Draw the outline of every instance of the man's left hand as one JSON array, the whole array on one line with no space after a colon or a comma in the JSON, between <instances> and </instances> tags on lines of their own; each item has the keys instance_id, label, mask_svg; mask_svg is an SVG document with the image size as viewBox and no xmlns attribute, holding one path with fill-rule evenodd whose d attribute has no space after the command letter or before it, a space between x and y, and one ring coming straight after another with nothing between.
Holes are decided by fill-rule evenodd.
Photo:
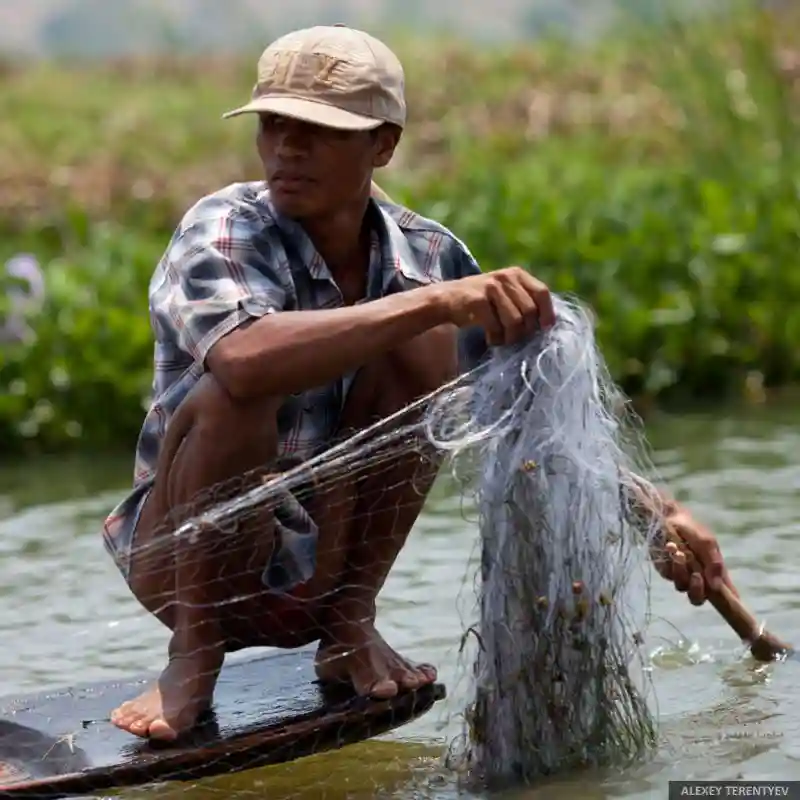
<instances>
[{"instance_id":1,"label":"man's left hand","mask_svg":"<svg viewBox=\"0 0 800 800\"><path fill-rule=\"evenodd\" d=\"M687 510L678 506L667 518L667 524L671 530L684 543L680 545L673 541L667 541L666 552L662 551L654 559L656 568L663 577L673 583L678 591L686 593L691 603L697 606L702 605L707 599L709 591L719 591L724 584L735 596L739 596L731 580L723 559L717 540L710 530L695 520Z\"/></svg>"}]
</instances>

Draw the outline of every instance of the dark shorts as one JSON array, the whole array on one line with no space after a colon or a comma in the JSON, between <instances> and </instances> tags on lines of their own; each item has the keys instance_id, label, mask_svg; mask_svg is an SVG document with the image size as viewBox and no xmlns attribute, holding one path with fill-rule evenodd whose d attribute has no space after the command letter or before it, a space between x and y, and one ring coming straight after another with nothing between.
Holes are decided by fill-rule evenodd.
<instances>
[{"instance_id":1,"label":"dark shorts","mask_svg":"<svg viewBox=\"0 0 800 800\"><path fill-rule=\"evenodd\" d=\"M315 571L319 529L304 505L293 492L283 489L274 498L275 533L278 539L277 546L263 572L263 583L268 590L278 593L285 593L310 579ZM115 514L107 519L103 531L104 546L125 579L129 583L132 558L136 545L136 534L143 507L153 487L155 481L151 480L136 487L115 509Z\"/></svg>"}]
</instances>

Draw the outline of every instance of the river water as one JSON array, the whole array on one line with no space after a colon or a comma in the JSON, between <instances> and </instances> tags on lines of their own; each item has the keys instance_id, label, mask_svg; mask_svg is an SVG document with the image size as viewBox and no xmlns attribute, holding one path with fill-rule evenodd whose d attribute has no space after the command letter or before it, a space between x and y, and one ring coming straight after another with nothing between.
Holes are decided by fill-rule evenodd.
<instances>
[{"instance_id":1,"label":"river water","mask_svg":"<svg viewBox=\"0 0 800 800\"><path fill-rule=\"evenodd\" d=\"M100 522L128 481L129 461L51 459L0 471L0 695L39 690L159 668L164 657L167 631L137 607L105 553L98 534ZM162 785L123 793L123 797L184 797L188 800L245 796L326 800L345 798L454 798L459 792L441 761L442 743L460 731L457 714L463 709L467 679L457 648L471 607L470 583L475 567L476 528L464 521L455 499L440 491L431 501L382 593L379 623L387 639L410 657L437 663L450 696L424 718L378 740L290 764L191 784ZM655 757L621 774L578 776L541 790L515 793L512 797L665 797L669 779L800 779L800 661L760 667L747 659L735 637L710 607L695 608L662 581L653 581L652 606L659 637L647 639L655 662L653 678L658 704L662 743ZM800 540L796 532L800 514L800 410L786 402L764 408L660 418L648 426L660 470L680 499L716 531L736 583L746 603L778 636L800 642Z\"/></svg>"}]
</instances>

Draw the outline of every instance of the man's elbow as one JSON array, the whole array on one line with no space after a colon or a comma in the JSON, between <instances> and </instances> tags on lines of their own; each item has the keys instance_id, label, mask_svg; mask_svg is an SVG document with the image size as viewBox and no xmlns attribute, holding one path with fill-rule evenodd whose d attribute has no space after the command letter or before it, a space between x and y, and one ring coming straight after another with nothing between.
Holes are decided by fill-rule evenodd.
<instances>
[{"instance_id":1,"label":"man's elbow","mask_svg":"<svg viewBox=\"0 0 800 800\"><path fill-rule=\"evenodd\" d=\"M255 395L252 373L248 360L244 355L228 345L224 339L212 346L205 360L206 371L210 373L219 385L233 398L237 400L244 400L249 399Z\"/></svg>"}]
</instances>

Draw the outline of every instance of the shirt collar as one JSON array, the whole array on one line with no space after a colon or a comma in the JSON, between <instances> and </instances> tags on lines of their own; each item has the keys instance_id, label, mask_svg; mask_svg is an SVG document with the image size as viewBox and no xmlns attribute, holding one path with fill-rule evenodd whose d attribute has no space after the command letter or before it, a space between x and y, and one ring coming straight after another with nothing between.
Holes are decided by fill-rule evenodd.
<instances>
[{"instance_id":1,"label":"shirt collar","mask_svg":"<svg viewBox=\"0 0 800 800\"><path fill-rule=\"evenodd\" d=\"M380 277L379 284L383 294L388 293L399 278L403 289L431 284L431 278L421 267L406 236L392 215L372 197L367 210L370 220L373 234L377 239L380 255L380 262L376 265L373 258L370 264L370 276L368 280L369 296L374 296L375 277L373 270L377 270ZM276 210L269 197L269 191L266 187L260 194L260 198L267 204L271 216L279 228L290 237L296 246L303 265L314 279L333 282L333 277L308 236L299 223L281 214Z\"/></svg>"},{"instance_id":2,"label":"shirt collar","mask_svg":"<svg viewBox=\"0 0 800 800\"><path fill-rule=\"evenodd\" d=\"M430 277L422 268L405 234L394 218L383 206L371 198L370 203L372 212L379 221L376 227L381 239L381 244L383 275L383 288L385 293L388 289L390 284L400 276L404 279L403 284L408 281L417 286L427 285L432 282ZM412 288L405 284L402 288Z\"/></svg>"}]
</instances>

